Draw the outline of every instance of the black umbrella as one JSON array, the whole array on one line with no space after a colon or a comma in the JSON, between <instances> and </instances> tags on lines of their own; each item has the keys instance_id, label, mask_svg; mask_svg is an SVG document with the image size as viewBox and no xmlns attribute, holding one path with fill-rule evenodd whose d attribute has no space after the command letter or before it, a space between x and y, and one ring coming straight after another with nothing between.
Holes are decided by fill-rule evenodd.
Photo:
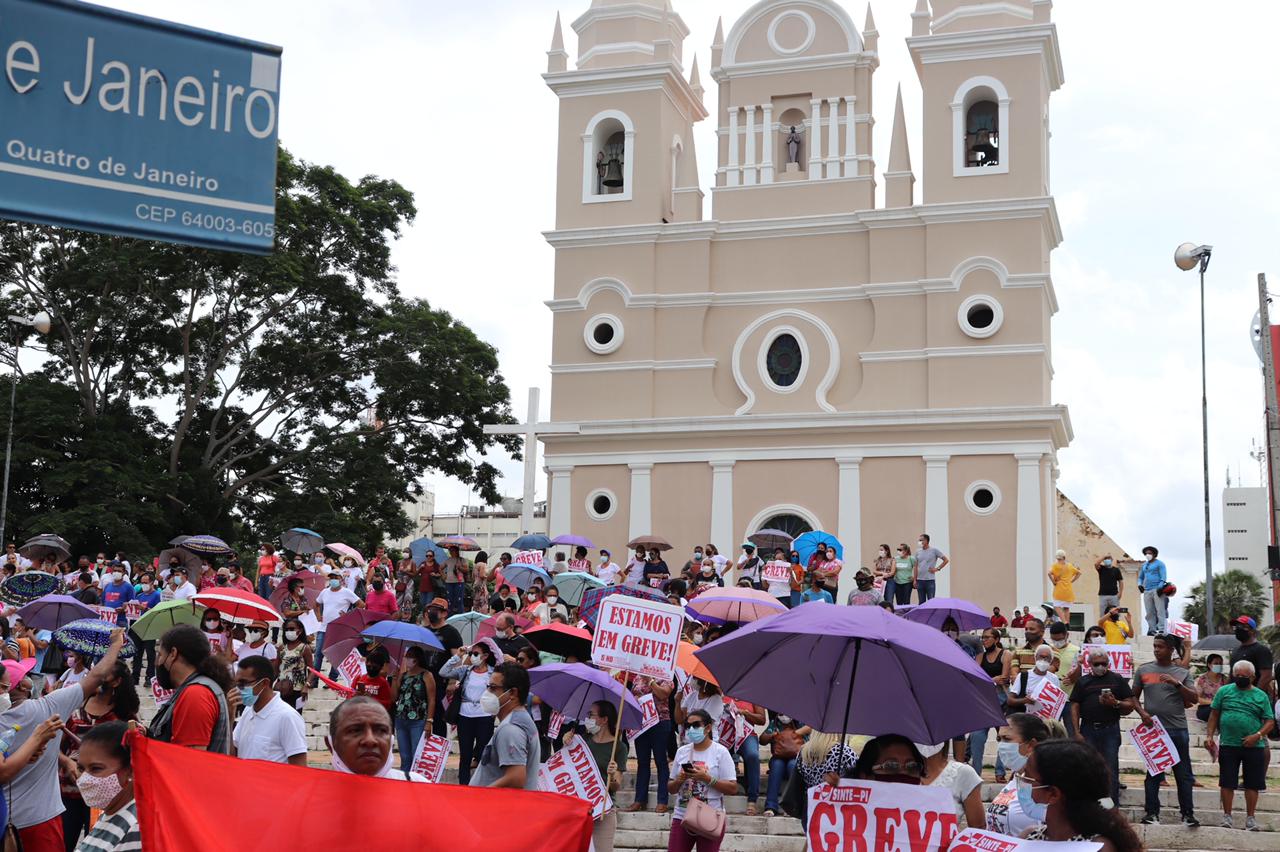
<instances>
[{"instance_id":1,"label":"black umbrella","mask_svg":"<svg viewBox=\"0 0 1280 852\"><path fill-rule=\"evenodd\" d=\"M1240 641L1230 634L1213 634L1200 640L1193 645L1193 651L1232 652L1241 645Z\"/></svg>"}]
</instances>

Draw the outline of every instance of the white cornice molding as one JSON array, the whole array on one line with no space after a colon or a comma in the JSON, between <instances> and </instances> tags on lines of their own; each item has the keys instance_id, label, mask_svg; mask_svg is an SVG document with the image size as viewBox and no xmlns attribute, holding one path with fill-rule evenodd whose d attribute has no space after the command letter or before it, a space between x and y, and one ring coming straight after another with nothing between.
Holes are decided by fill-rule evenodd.
<instances>
[{"instance_id":1,"label":"white cornice molding","mask_svg":"<svg viewBox=\"0 0 1280 852\"><path fill-rule=\"evenodd\" d=\"M691 122L700 121L709 115L702 101L692 89L675 61L614 68L579 70L546 73L542 75L547 86L561 98L589 96L661 89L667 92L680 112Z\"/></svg>"},{"instance_id":2,"label":"white cornice molding","mask_svg":"<svg viewBox=\"0 0 1280 852\"><path fill-rule=\"evenodd\" d=\"M655 54L654 44L639 42L616 42L599 44L589 49L578 57L577 62L579 67L594 57L624 53L639 53L652 58Z\"/></svg>"},{"instance_id":3,"label":"white cornice molding","mask_svg":"<svg viewBox=\"0 0 1280 852\"><path fill-rule=\"evenodd\" d=\"M865 352L858 354L861 362L892 362L915 361L943 358L991 356L1018 356L1031 355L1048 357L1048 348L1042 344L992 344L986 345L935 347L907 350L888 350Z\"/></svg>"},{"instance_id":4,"label":"white cornice molding","mask_svg":"<svg viewBox=\"0 0 1280 852\"><path fill-rule=\"evenodd\" d=\"M625 361L608 361L552 364L549 369L552 374L608 372L623 371L647 371L714 369L718 362L713 358L690 359L641 360Z\"/></svg>"},{"instance_id":5,"label":"white cornice molding","mask_svg":"<svg viewBox=\"0 0 1280 852\"><path fill-rule=\"evenodd\" d=\"M1007 14L1030 22L1033 18L1033 11L1011 2L989 2L962 6L932 20L931 29L935 33L943 29L949 24L964 18L1000 14Z\"/></svg>"},{"instance_id":6,"label":"white cornice molding","mask_svg":"<svg viewBox=\"0 0 1280 852\"><path fill-rule=\"evenodd\" d=\"M593 6L572 22L570 27L579 35L590 24L604 20L622 20L638 18L661 24L666 20L674 25L682 40L688 37L690 31L680 15L673 10L664 11L643 3L626 3L609 6Z\"/></svg>"},{"instance_id":7,"label":"white cornice molding","mask_svg":"<svg viewBox=\"0 0 1280 852\"><path fill-rule=\"evenodd\" d=\"M1041 55L1051 91L1059 89L1063 83L1064 77L1055 24L1037 24L1028 26L968 31L951 34L938 34L906 38L909 50L918 65L971 60L986 60L1023 55Z\"/></svg>"}]
</instances>

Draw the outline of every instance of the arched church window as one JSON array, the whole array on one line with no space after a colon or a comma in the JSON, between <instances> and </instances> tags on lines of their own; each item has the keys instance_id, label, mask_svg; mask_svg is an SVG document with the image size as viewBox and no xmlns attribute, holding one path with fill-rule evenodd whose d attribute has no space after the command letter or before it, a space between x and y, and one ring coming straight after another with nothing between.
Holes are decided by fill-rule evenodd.
<instances>
[{"instance_id":1,"label":"arched church window","mask_svg":"<svg viewBox=\"0 0 1280 852\"><path fill-rule=\"evenodd\" d=\"M786 513L772 516L761 524L761 529L774 529L786 533L794 538L806 532L812 531L812 526L802 518L794 514Z\"/></svg>"},{"instance_id":2,"label":"arched church window","mask_svg":"<svg viewBox=\"0 0 1280 852\"><path fill-rule=\"evenodd\" d=\"M626 150L626 136L621 124L615 119L606 119L597 126L596 133L597 144L595 148L596 195L607 195L620 194L625 191L625 175L624 168L628 154Z\"/></svg>"},{"instance_id":3,"label":"arched church window","mask_svg":"<svg viewBox=\"0 0 1280 852\"><path fill-rule=\"evenodd\" d=\"M974 102L967 109L965 121L965 137L964 146L967 168L998 166L1000 159L999 144L999 108L994 100L982 99Z\"/></svg>"},{"instance_id":4,"label":"arched church window","mask_svg":"<svg viewBox=\"0 0 1280 852\"><path fill-rule=\"evenodd\" d=\"M800 344L794 335L787 333L777 335L769 346L766 357L766 367L770 380L779 387L790 387L796 383L801 372L803 357Z\"/></svg>"},{"instance_id":5,"label":"arched church window","mask_svg":"<svg viewBox=\"0 0 1280 852\"><path fill-rule=\"evenodd\" d=\"M583 131L582 193L584 203L624 202L632 199L634 148L634 124L629 116L620 111L611 109L600 112L589 121Z\"/></svg>"}]
</instances>

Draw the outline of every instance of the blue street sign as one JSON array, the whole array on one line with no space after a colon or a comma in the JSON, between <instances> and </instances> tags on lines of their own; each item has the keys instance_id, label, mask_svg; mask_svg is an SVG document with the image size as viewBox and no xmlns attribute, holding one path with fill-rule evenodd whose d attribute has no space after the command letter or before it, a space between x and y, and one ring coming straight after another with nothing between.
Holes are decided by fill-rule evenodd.
<instances>
[{"instance_id":1,"label":"blue street sign","mask_svg":"<svg viewBox=\"0 0 1280 852\"><path fill-rule=\"evenodd\" d=\"M269 254L274 243L274 202L281 48L70 0L0 0L0 217L228 250Z\"/></svg>"}]
</instances>

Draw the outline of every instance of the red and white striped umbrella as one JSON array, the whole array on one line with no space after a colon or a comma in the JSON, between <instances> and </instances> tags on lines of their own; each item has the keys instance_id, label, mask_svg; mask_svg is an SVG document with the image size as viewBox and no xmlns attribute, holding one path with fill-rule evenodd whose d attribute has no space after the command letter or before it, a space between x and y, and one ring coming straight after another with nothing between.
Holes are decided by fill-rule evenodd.
<instances>
[{"instance_id":1,"label":"red and white striped umbrella","mask_svg":"<svg viewBox=\"0 0 1280 852\"><path fill-rule=\"evenodd\" d=\"M218 610L224 617L236 622L247 623L257 620L270 622L283 620L281 614L266 600L254 593L235 588L223 587L209 589L194 596L192 600L198 605Z\"/></svg>"}]
</instances>

